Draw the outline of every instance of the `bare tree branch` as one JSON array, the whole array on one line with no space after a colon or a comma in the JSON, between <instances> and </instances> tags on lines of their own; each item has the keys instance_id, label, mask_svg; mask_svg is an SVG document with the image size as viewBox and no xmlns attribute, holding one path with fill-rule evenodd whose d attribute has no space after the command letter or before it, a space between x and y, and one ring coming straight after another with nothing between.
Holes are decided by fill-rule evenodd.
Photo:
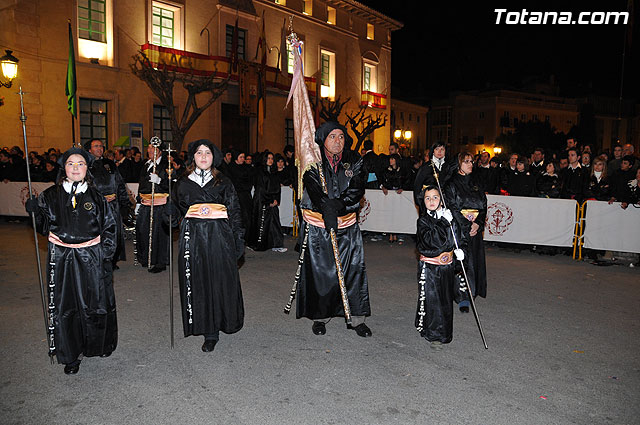
<instances>
[{"instance_id":1,"label":"bare tree branch","mask_svg":"<svg viewBox=\"0 0 640 425\"><path fill-rule=\"evenodd\" d=\"M206 109L214 103L224 92L227 88L230 74L224 79L215 78L217 69L209 76L199 76L192 73L185 73L170 71L164 65L159 65L159 69L154 67L144 52L140 51L133 58L133 62L130 66L132 73L145 82L152 92L169 112L170 121L173 139L172 144L174 148L182 150L185 136L189 130ZM181 82L183 87L188 93L187 100L182 115L178 120L173 94L176 81ZM202 106L198 108L197 95L210 94Z\"/></svg>"}]
</instances>

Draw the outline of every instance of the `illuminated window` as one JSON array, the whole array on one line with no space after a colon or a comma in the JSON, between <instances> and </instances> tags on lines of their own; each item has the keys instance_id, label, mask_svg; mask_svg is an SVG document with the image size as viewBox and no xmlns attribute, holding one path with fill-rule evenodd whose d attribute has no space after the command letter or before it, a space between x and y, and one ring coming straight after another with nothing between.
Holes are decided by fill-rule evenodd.
<instances>
[{"instance_id":1,"label":"illuminated window","mask_svg":"<svg viewBox=\"0 0 640 425\"><path fill-rule=\"evenodd\" d=\"M327 97L331 99L335 98L335 53L321 49L321 97Z\"/></svg>"},{"instance_id":2,"label":"illuminated window","mask_svg":"<svg viewBox=\"0 0 640 425\"><path fill-rule=\"evenodd\" d=\"M328 6L327 7L327 15L328 15L327 19L327 23L330 24L335 25L336 23L336 9L332 7Z\"/></svg>"},{"instance_id":3,"label":"illuminated window","mask_svg":"<svg viewBox=\"0 0 640 425\"><path fill-rule=\"evenodd\" d=\"M101 140L106 149L108 145L107 128L107 101L98 99L80 98L79 103L80 136L82 145L90 140L95 138Z\"/></svg>"},{"instance_id":4,"label":"illuminated window","mask_svg":"<svg viewBox=\"0 0 640 425\"><path fill-rule=\"evenodd\" d=\"M174 47L174 36L175 28L174 21L175 17L173 11L159 6L153 6L152 15L152 44L168 47Z\"/></svg>"},{"instance_id":5,"label":"illuminated window","mask_svg":"<svg viewBox=\"0 0 640 425\"><path fill-rule=\"evenodd\" d=\"M106 43L107 39L106 34L106 0L78 0L78 34L79 38L84 39L91 40L103 43Z\"/></svg>"},{"instance_id":6,"label":"illuminated window","mask_svg":"<svg viewBox=\"0 0 640 425\"><path fill-rule=\"evenodd\" d=\"M238 31L238 58L244 60L245 60L246 42L246 30L239 28ZM231 58L232 52L234 25L226 25L226 56Z\"/></svg>"},{"instance_id":7,"label":"illuminated window","mask_svg":"<svg viewBox=\"0 0 640 425\"><path fill-rule=\"evenodd\" d=\"M367 39L372 40L374 40L374 26L371 24L367 23Z\"/></svg>"},{"instance_id":8,"label":"illuminated window","mask_svg":"<svg viewBox=\"0 0 640 425\"><path fill-rule=\"evenodd\" d=\"M364 63L363 70L363 90L366 91L377 92L377 86L376 65L371 63Z\"/></svg>"},{"instance_id":9,"label":"illuminated window","mask_svg":"<svg viewBox=\"0 0 640 425\"><path fill-rule=\"evenodd\" d=\"M162 141L172 142L172 136L170 119L169 110L165 107L161 105L153 105L153 135L159 137Z\"/></svg>"},{"instance_id":10,"label":"illuminated window","mask_svg":"<svg viewBox=\"0 0 640 425\"><path fill-rule=\"evenodd\" d=\"M275 0L275 3L283 6L286 6L286 0Z\"/></svg>"},{"instance_id":11,"label":"illuminated window","mask_svg":"<svg viewBox=\"0 0 640 425\"><path fill-rule=\"evenodd\" d=\"M152 44L160 46L178 49L182 49L182 40L183 36L182 31L182 11L181 7L159 1L151 1L151 24L149 38Z\"/></svg>"},{"instance_id":12,"label":"illuminated window","mask_svg":"<svg viewBox=\"0 0 640 425\"><path fill-rule=\"evenodd\" d=\"M312 15L312 6L313 0L303 0L303 11L302 9L303 14L308 15Z\"/></svg>"}]
</instances>

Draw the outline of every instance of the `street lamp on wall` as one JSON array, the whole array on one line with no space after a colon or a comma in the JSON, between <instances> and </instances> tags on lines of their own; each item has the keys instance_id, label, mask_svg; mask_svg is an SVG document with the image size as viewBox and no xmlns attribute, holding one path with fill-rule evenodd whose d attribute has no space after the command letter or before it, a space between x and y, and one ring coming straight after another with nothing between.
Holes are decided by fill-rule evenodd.
<instances>
[{"instance_id":1,"label":"street lamp on wall","mask_svg":"<svg viewBox=\"0 0 640 425\"><path fill-rule=\"evenodd\" d=\"M18 64L19 60L13 56L11 50L5 50L6 54L0 58L0 62L3 76L8 82L5 83L4 81L0 80L0 85L5 87L10 88L12 84L12 81L17 75Z\"/></svg>"}]
</instances>

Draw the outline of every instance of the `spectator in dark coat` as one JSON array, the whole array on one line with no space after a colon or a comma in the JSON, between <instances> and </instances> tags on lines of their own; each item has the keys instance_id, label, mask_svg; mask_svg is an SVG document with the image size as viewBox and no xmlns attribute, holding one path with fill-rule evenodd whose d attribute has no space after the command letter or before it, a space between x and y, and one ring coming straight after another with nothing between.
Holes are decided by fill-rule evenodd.
<instances>
[{"instance_id":1,"label":"spectator in dark coat","mask_svg":"<svg viewBox=\"0 0 640 425\"><path fill-rule=\"evenodd\" d=\"M364 171L367 177L366 180L365 189L379 189L382 183L382 179L380 175L381 166L380 162L380 158L373 150L373 142L370 140L365 140L363 144L363 148L365 151L363 158L363 163Z\"/></svg>"},{"instance_id":2,"label":"spectator in dark coat","mask_svg":"<svg viewBox=\"0 0 640 425\"><path fill-rule=\"evenodd\" d=\"M552 162L548 162L546 165L546 171L539 176L536 181L536 194L538 197L549 198L559 198L560 194L561 184L559 175L556 172L556 165Z\"/></svg>"},{"instance_id":3,"label":"spectator in dark coat","mask_svg":"<svg viewBox=\"0 0 640 425\"><path fill-rule=\"evenodd\" d=\"M480 184L482 191L486 194L499 194L499 169L491 166L490 160L491 156L488 152L485 151L480 154L480 158L477 165L472 172L476 181Z\"/></svg>"},{"instance_id":4,"label":"spectator in dark coat","mask_svg":"<svg viewBox=\"0 0 640 425\"><path fill-rule=\"evenodd\" d=\"M612 197L610 198L609 203L616 201L622 203L622 208L625 210L629 203L633 202L633 181L637 175L633 170L635 163L635 157L628 155L623 157L620 165L620 169L618 170L612 175L610 184ZM636 181L636 187L637 185L637 179Z\"/></svg>"},{"instance_id":5,"label":"spectator in dark coat","mask_svg":"<svg viewBox=\"0 0 640 425\"><path fill-rule=\"evenodd\" d=\"M580 161L580 156L576 148L570 148L567 152L567 157L569 164L567 168L563 171L562 178L561 198L566 199L574 199L580 203L582 202L589 177L589 170L581 166Z\"/></svg>"},{"instance_id":6,"label":"spectator in dark coat","mask_svg":"<svg viewBox=\"0 0 640 425\"><path fill-rule=\"evenodd\" d=\"M535 177L530 172L526 170L526 158L519 156L516 162L516 171L511 176L507 190L511 196L523 196L527 197L533 195L535 187Z\"/></svg>"},{"instance_id":7,"label":"spectator in dark coat","mask_svg":"<svg viewBox=\"0 0 640 425\"><path fill-rule=\"evenodd\" d=\"M610 179L607 174L606 163L602 158L596 158L593 162L590 173L590 177L587 186L585 196L586 199L592 199L600 201L607 201L611 198L610 183Z\"/></svg>"},{"instance_id":8,"label":"spectator in dark coat","mask_svg":"<svg viewBox=\"0 0 640 425\"><path fill-rule=\"evenodd\" d=\"M532 161L529 168L529 172L534 176L538 176L545 172L546 170L545 154L543 149L539 147L536 147L533 152L532 157Z\"/></svg>"}]
</instances>

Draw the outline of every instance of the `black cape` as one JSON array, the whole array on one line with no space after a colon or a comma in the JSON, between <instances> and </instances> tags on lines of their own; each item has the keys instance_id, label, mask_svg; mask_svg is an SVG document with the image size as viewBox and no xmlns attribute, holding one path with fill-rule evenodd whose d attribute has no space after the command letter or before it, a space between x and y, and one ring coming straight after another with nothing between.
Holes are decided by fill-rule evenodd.
<instances>
[{"instance_id":1,"label":"black cape","mask_svg":"<svg viewBox=\"0 0 640 425\"><path fill-rule=\"evenodd\" d=\"M487 211L487 199L485 194L472 176L455 173L448 182L445 188L445 201L459 225L462 233L469 238L465 254L464 264L474 296L486 297L487 285L485 253L483 233ZM461 212L462 209L478 209L478 215L475 221L479 226L478 231L474 237L469 236L472 222L463 216Z\"/></svg>"},{"instance_id":2,"label":"black cape","mask_svg":"<svg viewBox=\"0 0 640 425\"><path fill-rule=\"evenodd\" d=\"M82 248L63 247L49 242L47 271L48 291L48 314L53 323L52 333L54 346L50 348L50 354L56 356L59 363L68 364L74 362L81 353L87 357L109 354L115 350L118 336L115 297L110 266L105 269L104 265L111 262L116 249L116 220L103 195L90 185L85 192L76 195L76 207L72 207L71 196L59 185L54 185L43 192L38 199L39 209L36 215L37 231L43 235L56 234L64 243L75 244L86 242L100 236L100 244Z\"/></svg>"},{"instance_id":3,"label":"black cape","mask_svg":"<svg viewBox=\"0 0 640 425\"><path fill-rule=\"evenodd\" d=\"M244 315L243 301L237 264L244 251L244 232L238 198L231 181L222 174L218 183L213 179L202 187L184 175L178 182L174 190L173 199L181 217L185 215L191 205L205 203L224 204L227 209L228 219L212 219L186 218L182 219L179 245L178 266L184 335L210 335L217 331L232 333L239 331L243 327Z\"/></svg>"},{"instance_id":4,"label":"black cape","mask_svg":"<svg viewBox=\"0 0 640 425\"><path fill-rule=\"evenodd\" d=\"M251 192L254 182L254 168L247 164L243 164L239 165L234 162L228 166L228 172L239 199L244 229L248 230L250 227L252 218L253 200Z\"/></svg>"},{"instance_id":5,"label":"black cape","mask_svg":"<svg viewBox=\"0 0 640 425\"><path fill-rule=\"evenodd\" d=\"M330 235L324 228L313 226L301 220L300 236L304 239L305 231L308 235L308 246L305 250L297 292L297 318L321 319L333 317L344 317L344 313ZM322 165L328 191L328 195L324 193L318 169L312 168L303 175L304 191L301 208L320 212L325 199L340 199L345 205L344 214L358 211L360 201L364 194L365 174L362 169L362 160L356 152L344 151L342 158L337 167L337 172L332 168L323 153L323 161ZM354 316L367 316L371 314L369 301L368 284L365 266L363 244L359 225L356 223L351 226L337 231L337 241L351 313Z\"/></svg>"}]
</instances>

